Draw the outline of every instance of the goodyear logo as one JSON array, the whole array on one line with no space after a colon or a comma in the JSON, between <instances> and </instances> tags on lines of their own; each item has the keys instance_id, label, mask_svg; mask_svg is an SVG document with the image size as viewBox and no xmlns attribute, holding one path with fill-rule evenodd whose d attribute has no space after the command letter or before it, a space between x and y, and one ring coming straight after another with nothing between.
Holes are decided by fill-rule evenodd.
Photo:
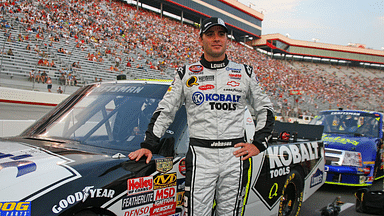
<instances>
[{"instance_id":1,"label":"goodyear logo","mask_svg":"<svg viewBox=\"0 0 384 216\"><path fill-rule=\"evenodd\" d=\"M169 187L176 186L177 178L176 173L168 173L170 174L166 174L160 175L155 177L153 182L155 191L157 189L159 189Z\"/></svg>"},{"instance_id":2,"label":"goodyear logo","mask_svg":"<svg viewBox=\"0 0 384 216\"><path fill-rule=\"evenodd\" d=\"M30 202L18 201L16 202L0 202L0 216L16 216L14 215L21 216L30 216L31 214L31 207Z\"/></svg>"},{"instance_id":3,"label":"goodyear logo","mask_svg":"<svg viewBox=\"0 0 384 216\"><path fill-rule=\"evenodd\" d=\"M322 137L322 140L325 141L333 142L338 143L347 144L351 144L355 146L359 145L359 142L355 140L352 140L340 137L335 137L329 136L326 134L325 133Z\"/></svg>"}]
</instances>

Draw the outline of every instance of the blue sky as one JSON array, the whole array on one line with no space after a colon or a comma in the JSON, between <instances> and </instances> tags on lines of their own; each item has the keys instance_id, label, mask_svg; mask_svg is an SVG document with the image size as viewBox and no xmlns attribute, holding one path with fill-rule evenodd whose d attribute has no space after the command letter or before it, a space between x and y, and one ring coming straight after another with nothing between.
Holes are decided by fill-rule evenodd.
<instances>
[{"instance_id":1,"label":"blue sky","mask_svg":"<svg viewBox=\"0 0 384 216\"><path fill-rule=\"evenodd\" d=\"M365 44L367 48L371 48L377 50L384 48L384 0L331 0L237 0L240 2L260 12L263 11L264 17L262 34L268 34L279 33L283 35L289 34L292 39L308 41L313 41L313 38L317 38L319 42L340 45L348 45L348 43L356 43Z\"/></svg>"}]
</instances>

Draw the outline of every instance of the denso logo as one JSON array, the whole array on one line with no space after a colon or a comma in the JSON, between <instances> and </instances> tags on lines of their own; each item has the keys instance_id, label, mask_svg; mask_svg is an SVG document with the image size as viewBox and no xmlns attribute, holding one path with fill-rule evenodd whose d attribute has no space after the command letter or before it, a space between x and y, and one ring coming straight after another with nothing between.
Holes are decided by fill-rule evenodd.
<instances>
[{"instance_id":1,"label":"denso logo","mask_svg":"<svg viewBox=\"0 0 384 216\"><path fill-rule=\"evenodd\" d=\"M153 177L151 176L146 176L148 177L144 177L129 179L127 180L128 194L129 195L131 195L145 192L152 191L153 189Z\"/></svg>"},{"instance_id":2,"label":"denso logo","mask_svg":"<svg viewBox=\"0 0 384 216\"><path fill-rule=\"evenodd\" d=\"M150 206L146 206L142 207L138 207L140 208L130 210L125 212L124 216L134 216L149 215L150 211Z\"/></svg>"},{"instance_id":3,"label":"denso logo","mask_svg":"<svg viewBox=\"0 0 384 216\"><path fill-rule=\"evenodd\" d=\"M318 146L318 142L311 142L309 143L302 143L298 145L287 145L277 146L271 147L267 149L269 155L270 169L270 174L272 178L288 174L290 170L289 165L311 160L318 159L319 157Z\"/></svg>"}]
</instances>

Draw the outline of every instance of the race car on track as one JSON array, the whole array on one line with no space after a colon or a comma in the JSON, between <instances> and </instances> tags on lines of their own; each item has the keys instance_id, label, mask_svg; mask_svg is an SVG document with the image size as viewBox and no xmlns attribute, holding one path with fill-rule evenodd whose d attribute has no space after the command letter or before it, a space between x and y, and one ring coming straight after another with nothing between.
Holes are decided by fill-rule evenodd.
<instances>
[{"instance_id":1,"label":"race car on track","mask_svg":"<svg viewBox=\"0 0 384 216\"><path fill-rule=\"evenodd\" d=\"M139 162L131 161L126 155L139 148L151 117L159 102L169 87L170 82L150 81L131 81L121 80L114 82L95 83L84 86L67 98L18 136L0 139L0 215L66 216L103 215L135 216L142 215L184 215L182 206L183 202L185 174L185 157L188 147L188 127L184 106L179 110L174 121L160 141L161 145L156 151L150 163L146 165L144 157ZM251 166L249 171L247 192L244 198L243 214L251 216L256 212L260 215L296 215L299 211L302 203L322 185L326 178L324 170L324 150L321 138L323 126L277 123L274 133L274 139L267 150L255 157L251 158ZM244 117L247 137L252 137L255 125L248 110Z\"/></svg>"}]
</instances>

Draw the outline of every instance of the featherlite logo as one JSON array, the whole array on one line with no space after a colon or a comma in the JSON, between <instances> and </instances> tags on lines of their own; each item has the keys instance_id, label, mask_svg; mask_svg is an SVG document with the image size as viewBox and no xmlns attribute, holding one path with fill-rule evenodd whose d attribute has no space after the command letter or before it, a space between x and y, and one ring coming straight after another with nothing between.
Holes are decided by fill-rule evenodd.
<instances>
[{"instance_id":1,"label":"featherlite logo","mask_svg":"<svg viewBox=\"0 0 384 216\"><path fill-rule=\"evenodd\" d=\"M347 144L351 144L355 146L359 145L359 142L355 140L345 139L347 138L337 137L329 136L325 134L322 136L322 140L325 141L338 143Z\"/></svg>"}]
</instances>

